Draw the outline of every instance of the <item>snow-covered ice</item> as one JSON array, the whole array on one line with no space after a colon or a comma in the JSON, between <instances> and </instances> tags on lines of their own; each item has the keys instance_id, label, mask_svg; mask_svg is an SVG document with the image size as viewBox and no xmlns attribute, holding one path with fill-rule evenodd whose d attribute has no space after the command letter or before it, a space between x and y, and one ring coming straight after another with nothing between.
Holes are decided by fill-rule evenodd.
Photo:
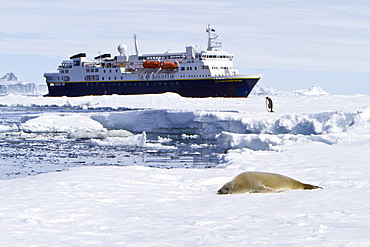
<instances>
[{"instance_id":1,"label":"snow-covered ice","mask_svg":"<svg viewBox=\"0 0 370 247\"><path fill-rule=\"evenodd\" d=\"M1 141L16 135L40 135L44 133L57 132L67 138L90 138L91 146L140 146L144 148L170 148L168 139L159 136L157 144L150 145L145 137L147 133L174 133L180 135L183 140L200 139L216 140L226 153L220 154L218 168L202 169L160 169L131 164L126 166L88 166L69 168L35 176L0 180L0 228L2 235L0 246L370 246L370 216L368 207L370 190L369 162L370 144L370 95L329 95L317 86L310 89L293 92L277 92L271 89L263 89L247 98L184 98L171 93L157 95L66 97L45 98L16 95L1 97L1 105L13 109L17 107L39 107L45 109L54 108L53 112L30 112L22 115L20 124L0 123ZM258 171L278 173L304 182L321 186L324 190L304 191L290 191L274 194L216 195L217 189L243 171ZM267 94L273 99L275 113L267 113L264 99ZM64 112L56 110L67 107L84 110L77 112Z\"/></svg>"},{"instance_id":2,"label":"snow-covered ice","mask_svg":"<svg viewBox=\"0 0 370 247\"><path fill-rule=\"evenodd\" d=\"M28 120L24 123L19 128L25 132L47 132L51 133L66 132L77 132L84 131L97 132L105 130L102 125L98 122L86 116L81 115L77 114L63 115L49 114L45 114Z\"/></svg>"},{"instance_id":3,"label":"snow-covered ice","mask_svg":"<svg viewBox=\"0 0 370 247\"><path fill-rule=\"evenodd\" d=\"M47 85L44 83L40 83L22 82L14 73L10 72L5 75L1 78L0 79L0 95L29 95L31 96L44 95L48 93Z\"/></svg>"}]
</instances>

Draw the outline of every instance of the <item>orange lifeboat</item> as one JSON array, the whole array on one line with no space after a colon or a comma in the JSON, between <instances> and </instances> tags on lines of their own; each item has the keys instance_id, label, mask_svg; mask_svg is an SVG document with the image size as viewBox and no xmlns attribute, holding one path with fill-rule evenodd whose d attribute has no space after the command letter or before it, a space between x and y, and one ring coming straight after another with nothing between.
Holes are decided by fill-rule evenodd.
<instances>
[{"instance_id":1,"label":"orange lifeboat","mask_svg":"<svg viewBox=\"0 0 370 247\"><path fill-rule=\"evenodd\" d=\"M143 65L144 68L160 68L160 62L158 61L157 61L148 60L144 61L142 65Z\"/></svg>"},{"instance_id":2,"label":"orange lifeboat","mask_svg":"<svg viewBox=\"0 0 370 247\"><path fill-rule=\"evenodd\" d=\"M163 61L160 63L160 67L163 69L177 69L178 67L178 63L174 62Z\"/></svg>"}]
</instances>

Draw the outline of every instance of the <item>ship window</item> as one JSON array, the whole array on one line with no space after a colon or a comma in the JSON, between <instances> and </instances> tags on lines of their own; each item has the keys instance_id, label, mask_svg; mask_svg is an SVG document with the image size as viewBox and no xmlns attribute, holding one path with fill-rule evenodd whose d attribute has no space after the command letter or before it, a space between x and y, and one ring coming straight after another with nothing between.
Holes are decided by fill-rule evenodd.
<instances>
[{"instance_id":1,"label":"ship window","mask_svg":"<svg viewBox=\"0 0 370 247\"><path fill-rule=\"evenodd\" d=\"M64 81L69 81L70 79L70 77L68 76L63 76L62 79Z\"/></svg>"},{"instance_id":2,"label":"ship window","mask_svg":"<svg viewBox=\"0 0 370 247\"><path fill-rule=\"evenodd\" d=\"M106 73L106 70L103 70L104 73Z\"/></svg>"},{"instance_id":3,"label":"ship window","mask_svg":"<svg viewBox=\"0 0 370 247\"><path fill-rule=\"evenodd\" d=\"M194 70L197 70L197 67L194 67Z\"/></svg>"},{"instance_id":4,"label":"ship window","mask_svg":"<svg viewBox=\"0 0 370 247\"><path fill-rule=\"evenodd\" d=\"M104 80L104 77L102 77L102 80Z\"/></svg>"},{"instance_id":5,"label":"ship window","mask_svg":"<svg viewBox=\"0 0 370 247\"><path fill-rule=\"evenodd\" d=\"M113 78L116 80L116 77Z\"/></svg>"}]
</instances>

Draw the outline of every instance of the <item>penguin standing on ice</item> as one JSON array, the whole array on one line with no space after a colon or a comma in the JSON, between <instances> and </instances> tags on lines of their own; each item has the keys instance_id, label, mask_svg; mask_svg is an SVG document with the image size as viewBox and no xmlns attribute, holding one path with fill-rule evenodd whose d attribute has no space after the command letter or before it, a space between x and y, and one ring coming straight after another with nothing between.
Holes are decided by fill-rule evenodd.
<instances>
[{"instance_id":1,"label":"penguin standing on ice","mask_svg":"<svg viewBox=\"0 0 370 247\"><path fill-rule=\"evenodd\" d=\"M273 112L271 113L275 112L273 110L273 103L271 98L267 97L266 98L266 105L268 113L269 112Z\"/></svg>"}]
</instances>

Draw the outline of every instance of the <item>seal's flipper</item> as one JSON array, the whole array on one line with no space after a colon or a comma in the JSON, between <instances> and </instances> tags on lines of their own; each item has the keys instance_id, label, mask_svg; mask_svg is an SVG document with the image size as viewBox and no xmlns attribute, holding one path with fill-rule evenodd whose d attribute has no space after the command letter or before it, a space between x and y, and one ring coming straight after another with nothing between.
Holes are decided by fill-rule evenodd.
<instances>
[{"instance_id":1,"label":"seal's flipper","mask_svg":"<svg viewBox=\"0 0 370 247\"><path fill-rule=\"evenodd\" d=\"M275 190L271 188L261 184L253 193L273 193L277 192Z\"/></svg>"},{"instance_id":2,"label":"seal's flipper","mask_svg":"<svg viewBox=\"0 0 370 247\"><path fill-rule=\"evenodd\" d=\"M323 189L322 187L308 184L303 184L304 187L302 188L305 190L320 189L318 188Z\"/></svg>"}]
</instances>

